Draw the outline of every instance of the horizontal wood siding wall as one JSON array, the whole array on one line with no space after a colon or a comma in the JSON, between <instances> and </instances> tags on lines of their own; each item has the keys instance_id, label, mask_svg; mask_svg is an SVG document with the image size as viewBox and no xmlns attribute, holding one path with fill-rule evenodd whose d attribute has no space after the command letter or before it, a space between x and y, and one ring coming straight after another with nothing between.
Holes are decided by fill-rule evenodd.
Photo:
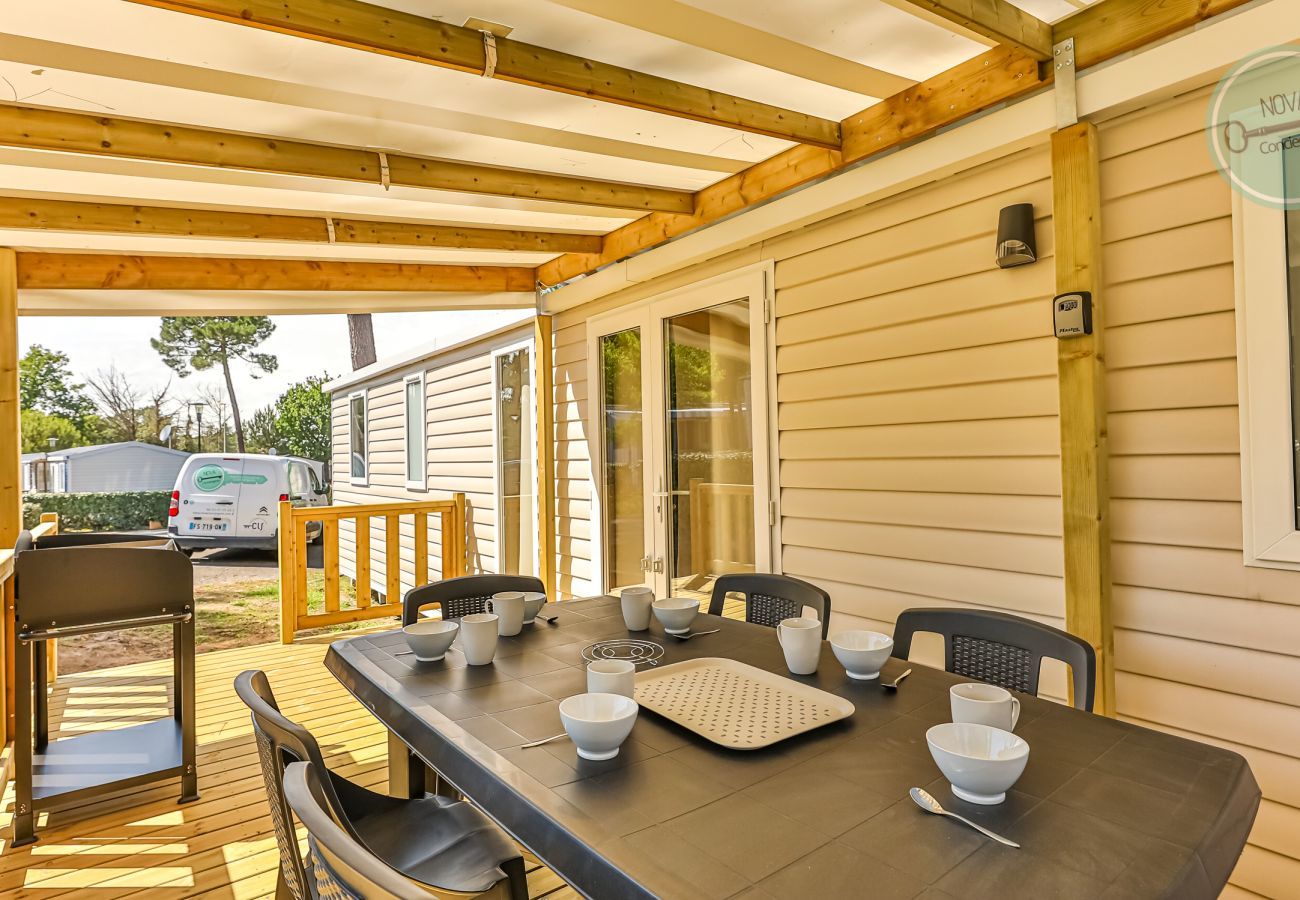
<instances>
[{"instance_id":1,"label":"horizontal wood siding wall","mask_svg":"<svg viewBox=\"0 0 1300 900\"><path fill-rule=\"evenodd\" d=\"M1107 291L1107 348L1118 713L1124 718L1231 748L1248 757L1265 797L1250 843L1233 878L1234 885L1271 898L1300 894L1300 618L1300 573L1243 566L1242 550L1231 190L1212 167L1203 130L1208 94L1201 92L1162 108L1121 118L1101 129L1104 262Z\"/></svg>"},{"instance_id":2,"label":"horizontal wood siding wall","mask_svg":"<svg viewBox=\"0 0 1300 900\"><path fill-rule=\"evenodd\" d=\"M437 499L464 492L467 506L467 572L497 572L492 379L492 349L516 343L531 335L531 329L517 331L489 344L477 345L442 358L415 362L365 385L342 390L333 396L334 502L342 504ZM404 378L420 372L424 373L428 491L411 490L405 483ZM370 481L367 486L350 485L348 467L348 394L364 390L368 399ZM386 577L383 521L371 521L372 587L382 592ZM414 586L414 524L409 517L401 523L402 591ZM340 527L340 566L344 575L355 576L355 523L345 520ZM429 560L434 573L441 557L441 525L438 516L429 519Z\"/></svg>"}]
</instances>

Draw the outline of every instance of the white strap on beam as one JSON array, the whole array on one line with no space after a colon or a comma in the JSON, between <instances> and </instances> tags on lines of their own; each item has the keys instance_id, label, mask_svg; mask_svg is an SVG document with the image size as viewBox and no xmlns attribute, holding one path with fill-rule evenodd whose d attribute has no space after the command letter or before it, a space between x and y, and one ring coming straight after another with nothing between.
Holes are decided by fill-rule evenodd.
<instances>
[{"instance_id":1,"label":"white strap on beam","mask_svg":"<svg viewBox=\"0 0 1300 900\"><path fill-rule=\"evenodd\" d=\"M1053 89L1056 101L1056 123L1058 129L1070 127L1078 122L1078 111L1076 85L1075 46L1074 37L1069 37L1053 46L1054 85Z\"/></svg>"},{"instance_id":2,"label":"white strap on beam","mask_svg":"<svg viewBox=\"0 0 1300 900\"><path fill-rule=\"evenodd\" d=\"M328 238L328 242L332 244L336 243L336 232L335 223L332 217L327 217L325 220L326 222Z\"/></svg>"},{"instance_id":3,"label":"white strap on beam","mask_svg":"<svg viewBox=\"0 0 1300 900\"><path fill-rule=\"evenodd\" d=\"M381 184L384 190L388 191L391 185L390 170L387 154L383 151L377 151L380 168L380 176Z\"/></svg>"},{"instance_id":4,"label":"white strap on beam","mask_svg":"<svg viewBox=\"0 0 1300 900\"><path fill-rule=\"evenodd\" d=\"M496 42L496 37L491 31L481 31L483 38L485 56L482 77L487 78L493 78L497 66L498 54Z\"/></svg>"}]
</instances>

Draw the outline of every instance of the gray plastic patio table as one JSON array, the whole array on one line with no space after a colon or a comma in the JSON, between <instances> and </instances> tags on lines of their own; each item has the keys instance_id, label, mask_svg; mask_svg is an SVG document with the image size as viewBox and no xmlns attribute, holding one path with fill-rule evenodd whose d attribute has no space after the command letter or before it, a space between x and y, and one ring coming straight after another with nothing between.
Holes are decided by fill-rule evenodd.
<instances>
[{"instance_id":1,"label":"gray plastic patio table","mask_svg":"<svg viewBox=\"0 0 1300 900\"><path fill-rule=\"evenodd\" d=\"M1229 751L1025 696L1017 732L1032 746L1027 770L1000 807L979 807L955 798L931 758L924 739L927 727L949 719L948 687L962 679L918 664L897 693L886 693L874 682L852 682L825 643L819 671L799 680L852 700L857 712L848 719L764 749L740 752L718 747L644 709L616 760L583 761L567 739L527 750L519 745L562 732L557 702L586 688L582 648L596 640L635 637L664 645L663 665L700 657L727 657L788 675L772 628L701 615L694 629L719 628L719 633L679 643L653 622L650 632L628 633L614 597L549 604L560 624L526 626L520 637L502 638L493 664L469 668L455 650L439 663L416 662L399 631L336 641L326 655L326 667L402 742L581 893L592 898L946 897L1217 898L1243 847L1260 801L1260 790L1244 758ZM923 786L945 806L1021 843L1021 850L1006 848L957 823L921 812L906 795L910 786ZM890 659L882 677L896 676L906 664Z\"/></svg>"}]
</instances>

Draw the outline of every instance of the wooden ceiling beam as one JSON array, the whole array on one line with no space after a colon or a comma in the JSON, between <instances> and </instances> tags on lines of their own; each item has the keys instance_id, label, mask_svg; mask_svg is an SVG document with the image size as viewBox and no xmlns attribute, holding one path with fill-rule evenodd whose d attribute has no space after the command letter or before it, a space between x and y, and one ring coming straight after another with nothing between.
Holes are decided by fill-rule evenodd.
<instances>
[{"instance_id":1,"label":"wooden ceiling beam","mask_svg":"<svg viewBox=\"0 0 1300 900\"><path fill-rule=\"evenodd\" d=\"M0 103L0 145L13 147L322 178L382 184L379 150L354 148L153 121ZM691 192L385 152L392 185L635 210L689 212L693 208Z\"/></svg>"},{"instance_id":2,"label":"wooden ceiling beam","mask_svg":"<svg viewBox=\"0 0 1300 900\"><path fill-rule=\"evenodd\" d=\"M793 148L698 192L692 215L658 213L647 215L608 234L598 254L568 254L537 267L537 281L546 286L559 284L663 243L863 159L922 138L966 118L1052 83L1051 68L1016 47L998 46L843 120L842 153L808 154L813 148ZM1053 42L1075 36L1077 67L1092 66L1239 6L1250 0L1103 0L1053 25Z\"/></svg>"},{"instance_id":3,"label":"wooden ceiling beam","mask_svg":"<svg viewBox=\"0 0 1300 900\"><path fill-rule=\"evenodd\" d=\"M1005 0L901 0L891 4L907 10L917 10L928 19L938 19L991 40L998 44L1013 47L1040 61L1052 58L1053 36L1052 26Z\"/></svg>"},{"instance_id":4,"label":"wooden ceiling beam","mask_svg":"<svg viewBox=\"0 0 1300 900\"><path fill-rule=\"evenodd\" d=\"M247 240L389 245L534 252L595 252L601 247L600 235L593 235L437 225L324 216L304 216L174 207L121 204L0 196L0 228L49 230L54 231L160 235ZM334 223L333 238L328 224Z\"/></svg>"},{"instance_id":5,"label":"wooden ceiling beam","mask_svg":"<svg viewBox=\"0 0 1300 900\"><path fill-rule=\"evenodd\" d=\"M33 252L18 252L18 285L20 289L66 290L217 291L482 292L518 292L534 290L533 269L522 267L508 267L266 259Z\"/></svg>"},{"instance_id":6,"label":"wooden ceiling beam","mask_svg":"<svg viewBox=\"0 0 1300 900\"><path fill-rule=\"evenodd\" d=\"M489 67L483 32L357 0L180 0L130 0L143 5L390 56L497 79L797 142L832 148L839 146L839 122L506 38L495 38L496 64Z\"/></svg>"}]
</instances>

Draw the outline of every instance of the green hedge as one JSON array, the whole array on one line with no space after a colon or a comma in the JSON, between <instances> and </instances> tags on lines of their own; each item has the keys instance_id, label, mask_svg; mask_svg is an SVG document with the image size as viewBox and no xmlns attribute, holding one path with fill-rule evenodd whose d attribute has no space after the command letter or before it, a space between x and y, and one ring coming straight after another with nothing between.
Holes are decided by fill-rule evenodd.
<instances>
[{"instance_id":1,"label":"green hedge","mask_svg":"<svg viewBox=\"0 0 1300 900\"><path fill-rule=\"evenodd\" d=\"M55 512L60 515L60 528L75 531L99 531L134 530L148 528L150 521L166 523L170 500L170 491L148 492L78 493L27 493L23 499L23 526L30 529L38 524L42 513Z\"/></svg>"}]
</instances>

